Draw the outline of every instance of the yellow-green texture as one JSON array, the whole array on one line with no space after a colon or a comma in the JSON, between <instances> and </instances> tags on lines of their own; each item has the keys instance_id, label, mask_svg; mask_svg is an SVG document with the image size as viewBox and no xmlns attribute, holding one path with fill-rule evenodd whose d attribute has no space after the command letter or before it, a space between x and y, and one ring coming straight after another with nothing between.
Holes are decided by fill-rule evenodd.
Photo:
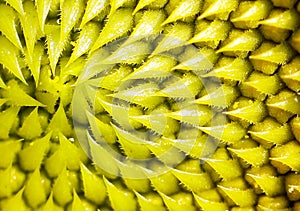
<instances>
[{"instance_id":1,"label":"yellow-green texture","mask_svg":"<svg viewBox=\"0 0 300 211\"><path fill-rule=\"evenodd\" d=\"M221 211L225 210L246 211L279 211L300 210L300 27L300 2L295 0L46 0L0 0L0 210L7 211L37 210L42 211L60 210L85 211L99 210L134 211L169 210L173 211L190 210ZM127 168L121 169L118 176L110 174L97 167L88 157L81 147L73 129L73 121L82 122L88 121L92 130L98 129L109 145L117 152L131 158L145 159L157 156L162 164L172 164L176 158L186 157L182 162L166 173L152 178L135 179L122 177ZM107 61L120 63L108 69L97 86L99 90L95 99L95 113L72 118L72 95L78 81L83 78L82 71L91 61L100 48L114 41L128 36L127 42L150 56L145 58L118 57L117 53L111 55ZM112 124L113 120L120 120L111 111L120 108L112 102L112 97L129 102L131 107L127 111L130 125L137 130L148 130L154 132L150 144L138 144L139 140L134 140L126 128ZM181 88L183 83L193 97L190 103L195 106L193 115L190 107L186 107L184 112L171 102L184 101L190 97ZM192 64L188 61L193 55L193 49L197 49L213 67L206 63ZM147 82L119 92L118 87L126 80L142 80ZM212 111L226 115L225 122L219 125L211 124ZM210 144L220 142L214 153L203 160L201 155ZM137 39L154 40L160 33L168 36L157 41L156 49L151 49L147 42ZM181 55L181 62L159 54L163 52ZM91 145L92 159L102 159L101 151L94 150ZM158 124L151 124L150 116L159 122L162 118L167 126L162 129ZM154 80L166 80L166 86L161 91ZM166 79L169 73L176 75L181 83ZM193 71L201 69L205 70L199 78ZM148 168L154 170L161 166L153 162ZM176 136L182 125L186 126L180 137ZM196 141L189 141L190 134L197 134ZM220 87L213 83L203 84L207 82L221 81ZM199 116L199 121L186 115ZM129 92L138 93L130 99ZM171 153L171 157L161 155L165 152ZM113 169L115 163L108 163ZM153 111L160 115L153 116Z\"/></svg>"}]
</instances>

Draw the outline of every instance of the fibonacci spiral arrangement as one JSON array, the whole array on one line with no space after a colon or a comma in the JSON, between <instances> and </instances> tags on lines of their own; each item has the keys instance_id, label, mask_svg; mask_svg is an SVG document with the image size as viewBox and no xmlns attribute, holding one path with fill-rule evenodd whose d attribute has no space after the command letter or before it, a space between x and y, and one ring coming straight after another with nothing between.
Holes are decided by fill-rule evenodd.
<instances>
[{"instance_id":1,"label":"fibonacci spiral arrangement","mask_svg":"<svg viewBox=\"0 0 300 211\"><path fill-rule=\"evenodd\" d=\"M202 210L209 211L242 210L277 211L300 210L300 28L300 2L296 0L34 0L0 0L0 106L0 210L7 211L39 210L43 211L70 210L74 211L107 210L125 211Z\"/></svg>"}]
</instances>

